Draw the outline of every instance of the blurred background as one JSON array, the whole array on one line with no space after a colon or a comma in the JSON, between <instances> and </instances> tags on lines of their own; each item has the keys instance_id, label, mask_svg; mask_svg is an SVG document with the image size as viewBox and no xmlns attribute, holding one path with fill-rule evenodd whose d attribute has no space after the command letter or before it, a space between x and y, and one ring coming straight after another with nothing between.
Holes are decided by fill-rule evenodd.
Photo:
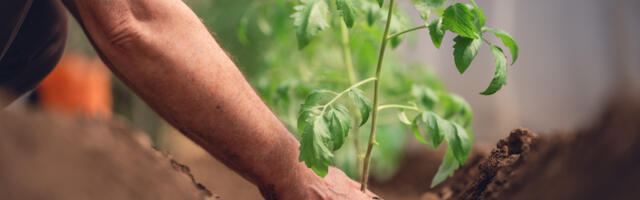
<instances>
[{"instance_id":1,"label":"blurred background","mask_svg":"<svg viewBox=\"0 0 640 200\"><path fill-rule=\"evenodd\" d=\"M479 94L489 83L494 72L493 56L485 45L465 75L460 75L454 67L452 34L445 35L441 50L434 49L426 30L408 34L385 62L386 95L407 94L414 83L455 93L467 100L474 112L473 131L477 145L490 145L516 127L526 127L543 134L582 127L593 120L611 95L623 92L639 93L640 84L640 39L635 38L640 34L640 12L640 1L626 0L601 1L597 0L530 1L518 0L478 0L488 19L487 26L499 28L511 34L521 47L519 61L509 68L507 85L495 95L483 96ZM231 56L266 102L291 129L298 107L307 92L319 84L329 88L343 88L349 83L342 68L340 42L335 39L337 32L325 31L304 50L298 50L291 17L295 1L265 0L188 0L187 2L202 19L219 43ZM160 118L121 82L113 76L96 55L79 26L72 19L67 51L58 66L32 94L26 95L10 106L9 110L20 110L32 104L57 112L89 117L122 118L147 133L155 145L172 153L192 167L196 177L214 176L218 179L203 179L204 184L223 196L233 195L234 199L255 199L258 194L256 189L218 163ZM387 143L378 150L374 172L381 182L392 177L406 151L422 151L426 149L412 140L407 128L400 125L393 115L384 120L381 136ZM358 78L371 76L381 25L369 25L359 20L352 32L351 48ZM353 170L354 148L348 145L335 163L353 176L358 176ZM408 15L401 17L412 28L422 21L409 1L400 1L401 8ZM398 97L403 101L411 97ZM390 102L397 99L384 98Z\"/></svg>"}]
</instances>

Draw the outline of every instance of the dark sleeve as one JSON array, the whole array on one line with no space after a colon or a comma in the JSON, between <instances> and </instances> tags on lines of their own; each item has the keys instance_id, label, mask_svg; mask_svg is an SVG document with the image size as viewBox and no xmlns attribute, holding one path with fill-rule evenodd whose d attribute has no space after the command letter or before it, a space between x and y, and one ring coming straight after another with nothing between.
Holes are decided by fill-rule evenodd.
<instances>
[{"instance_id":1,"label":"dark sleeve","mask_svg":"<svg viewBox=\"0 0 640 200\"><path fill-rule=\"evenodd\" d=\"M61 2L57 0L10 0L0 3L0 39L0 88L10 93L14 98L33 89L55 66L63 53L67 35L67 14Z\"/></svg>"}]
</instances>

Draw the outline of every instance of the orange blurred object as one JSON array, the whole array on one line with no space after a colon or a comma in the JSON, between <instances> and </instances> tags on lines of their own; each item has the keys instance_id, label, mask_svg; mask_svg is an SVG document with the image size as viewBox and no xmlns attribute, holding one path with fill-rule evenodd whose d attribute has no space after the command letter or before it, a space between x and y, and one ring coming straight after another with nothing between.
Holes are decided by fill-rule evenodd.
<instances>
[{"instance_id":1,"label":"orange blurred object","mask_svg":"<svg viewBox=\"0 0 640 200\"><path fill-rule=\"evenodd\" d=\"M110 73L101 61L97 59L91 59L82 55L69 53L65 53L56 67L38 86L37 90L41 104L44 108L58 112L76 115L78 114L92 117L101 116L110 118L112 114L112 96L110 78Z\"/></svg>"}]
</instances>

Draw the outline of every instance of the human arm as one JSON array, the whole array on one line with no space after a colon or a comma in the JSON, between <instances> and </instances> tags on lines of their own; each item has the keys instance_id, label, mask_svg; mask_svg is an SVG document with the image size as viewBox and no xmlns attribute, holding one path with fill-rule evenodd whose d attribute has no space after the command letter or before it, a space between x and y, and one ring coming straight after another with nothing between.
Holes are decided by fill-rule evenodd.
<instances>
[{"instance_id":1,"label":"human arm","mask_svg":"<svg viewBox=\"0 0 640 200\"><path fill-rule=\"evenodd\" d=\"M197 17L181 0L64 0L65 4L82 25L103 60L115 74L166 120L225 164L259 187L262 194L268 199L368 199L368 196L358 191L358 185L334 167L326 178L320 178L298 161L298 142L261 100L232 61L207 30Z\"/></svg>"}]
</instances>

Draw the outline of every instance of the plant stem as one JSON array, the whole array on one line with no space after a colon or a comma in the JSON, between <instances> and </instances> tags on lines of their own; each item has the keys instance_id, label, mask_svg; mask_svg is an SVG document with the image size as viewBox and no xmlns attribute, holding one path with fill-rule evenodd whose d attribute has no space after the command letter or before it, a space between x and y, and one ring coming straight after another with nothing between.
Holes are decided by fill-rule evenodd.
<instances>
[{"instance_id":1,"label":"plant stem","mask_svg":"<svg viewBox=\"0 0 640 200\"><path fill-rule=\"evenodd\" d=\"M350 49L350 41L348 28L342 16L339 20L341 25L340 27L341 35L341 45L343 53L343 60L344 64L347 69L347 73L349 78L349 84L354 85L358 79L354 69ZM357 123L352 130L351 128L352 133L353 141L355 149L356 159L356 169L358 170L356 176L361 176L361 171L359 171L361 167L360 157L361 153L360 147L359 128L360 127ZM349 107L355 107L352 102ZM359 112L354 112L354 114L359 116Z\"/></svg>"},{"instance_id":2,"label":"plant stem","mask_svg":"<svg viewBox=\"0 0 640 200\"><path fill-rule=\"evenodd\" d=\"M382 63L387 43L387 39L389 32L390 24L392 19L392 15L394 3L394 0L390 0L387 18L379 52L378 60L375 77L376 79L374 86L373 108L371 122L371 129L369 138L368 145L363 163L363 167L361 181L361 191L366 192L369 175L369 168L371 156L372 149L375 143L375 137L377 121L379 98L379 92Z\"/></svg>"},{"instance_id":3,"label":"plant stem","mask_svg":"<svg viewBox=\"0 0 640 200\"><path fill-rule=\"evenodd\" d=\"M350 49L349 34L348 29L344 21L341 16L340 24L341 22L341 41L343 53L343 60L346 67L350 83L351 84L355 84L358 79L353 66L351 54Z\"/></svg>"},{"instance_id":4,"label":"plant stem","mask_svg":"<svg viewBox=\"0 0 640 200\"><path fill-rule=\"evenodd\" d=\"M396 33L391 35L385 38L388 40L401 35L406 33L421 29L427 28L427 25L423 25L415 27Z\"/></svg>"},{"instance_id":5,"label":"plant stem","mask_svg":"<svg viewBox=\"0 0 640 200\"><path fill-rule=\"evenodd\" d=\"M493 46L493 43L492 43L486 39L484 38L481 39L488 45L491 46Z\"/></svg>"},{"instance_id":6,"label":"plant stem","mask_svg":"<svg viewBox=\"0 0 640 200\"><path fill-rule=\"evenodd\" d=\"M326 92L334 95L335 96L339 95L339 93L329 90L326 91Z\"/></svg>"},{"instance_id":7,"label":"plant stem","mask_svg":"<svg viewBox=\"0 0 640 200\"><path fill-rule=\"evenodd\" d=\"M380 111L386 109L392 108L407 109L412 110L418 112L422 112L424 111L414 106L410 106L394 104L389 104L387 105L382 105L378 107L378 111Z\"/></svg>"}]
</instances>

